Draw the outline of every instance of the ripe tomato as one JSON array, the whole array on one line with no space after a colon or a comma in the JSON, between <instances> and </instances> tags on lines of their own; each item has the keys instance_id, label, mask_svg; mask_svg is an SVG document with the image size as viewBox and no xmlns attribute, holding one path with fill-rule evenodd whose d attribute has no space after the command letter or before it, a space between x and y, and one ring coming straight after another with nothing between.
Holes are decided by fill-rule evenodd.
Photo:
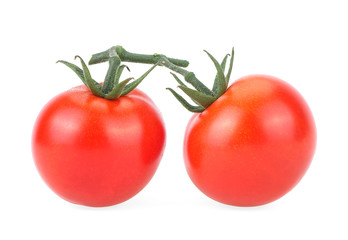
<instances>
[{"instance_id":1,"label":"ripe tomato","mask_svg":"<svg viewBox=\"0 0 348 240\"><path fill-rule=\"evenodd\" d=\"M78 86L55 97L43 108L38 117L34 128L32 140L32 147L35 163L40 174L49 187L62 198L73 203L89 206L108 206L120 203L132 197L145 187L155 173L164 150L165 142L165 128L158 109L150 99L142 92L136 89L126 95L114 100L108 100L95 96L84 86Z\"/></svg>"},{"instance_id":2,"label":"ripe tomato","mask_svg":"<svg viewBox=\"0 0 348 240\"><path fill-rule=\"evenodd\" d=\"M302 178L310 164L314 153L316 142L316 130L314 120L310 110L302 96L290 85L273 77L261 75L253 75L242 78L231 85L226 92L203 112L194 115L187 126L184 144L184 154L187 171L194 184L204 193L211 198L222 203L238 206L254 206L266 204L279 198L292 189Z\"/></svg>"}]
</instances>

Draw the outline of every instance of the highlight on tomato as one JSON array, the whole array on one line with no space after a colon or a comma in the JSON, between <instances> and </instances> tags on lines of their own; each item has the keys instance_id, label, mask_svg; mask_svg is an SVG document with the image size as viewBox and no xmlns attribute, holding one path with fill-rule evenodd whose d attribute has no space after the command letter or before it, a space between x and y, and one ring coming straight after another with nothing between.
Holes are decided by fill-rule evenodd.
<instances>
[{"instance_id":1,"label":"highlight on tomato","mask_svg":"<svg viewBox=\"0 0 348 240\"><path fill-rule=\"evenodd\" d=\"M237 206L257 206L266 204L278 199L287 193L301 180L309 166L314 155L316 143L316 127L311 111L305 100L296 89L284 81L268 75L250 75L237 80L228 87L233 65L234 49L232 49L232 53L225 56L220 64L211 54L207 53L217 69L217 73L212 90L207 87L195 77L194 73L178 67L164 57L158 63L184 76L185 81L194 87L190 88L173 73L172 74L179 84L179 88L196 104L191 104L170 87L169 90L185 108L195 113L187 125L184 142L184 153L185 165L189 176L198 189L211 198L222 203ZM231 56L229 68L225 76L225 70L227 59Z\"/></svg>"},{"instance_id":2,"label":"highlight on tomato","mask_svg":"<svg viewBox=\"0 0 348 240\"><path fill-rule=\"evenodd\" d=\"M86 64L81 57L75 56L81 61L82 69L74 64L64 61L59 61L73 70L84 84L57 95L46 104L37 118L32 135L32 151L37 170L47 185L58 195L69 202L85 206L100 207L115 205L128 200L144 188L153 176L160 162L165 146L165 128L160 112L151 99L144 93L136 88L140 83L156 66L151 67L146 73L136 80L128 79L119 82L120 77L126 65L121 64L122 61L149 63L155 63L159 60L157 55L135 55L125 51L122 47L118 46L98 54L93 55L89 64L94 64L109 61L109 68L104 81L101 85L93 79ZM188 65L187 61L171 59L174 63L184 67Z\"/></svg>"}]
</instances>

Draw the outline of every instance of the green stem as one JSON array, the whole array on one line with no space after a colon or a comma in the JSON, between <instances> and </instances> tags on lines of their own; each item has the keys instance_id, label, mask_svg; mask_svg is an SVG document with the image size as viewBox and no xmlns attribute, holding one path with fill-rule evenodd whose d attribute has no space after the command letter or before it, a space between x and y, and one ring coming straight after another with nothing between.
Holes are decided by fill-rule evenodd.
<instances>
[{"instance_id":1,"label":"green stem","mask_svg":"<svg viewBox=\"0 0 348 240\"><path fill-rule=\"evenodd\" d=\"M121 61L117 56L116 56L109 59L109 68L107 73L102 87L102 91L105 93L107 93L111 91L114 87L115 80L117 72L118 67L119 68Z\"/></svg>"},{"instance_id":2,"label":"green stem","mask_svg":"<svg viewBox=\"0 0 348 240\"><path fill-rule=\"evenodd\" d=\"M159 61L159 64L168 68L184 76L185 80L185 81L189 83L199 91L207 95L214 96L214 93L201 82L197 79L194 73L181 68L178 66L174 64L167 58L163 55L161 55L161 57Z\"/></svg>"},{"instance_id":3,"label":"green stem","mask_svg":"<svg viewBox=\"0 0 348 240\"><path fill-rule=\"evenodd\" d=\"M94 64L104 62L109 60L109 58L117 55L122 60L120 61L129 62L141 63L150 64L155 64L158 62L162 55L158 54L149 55L147 54L142 54L132 53L127 51L121 46L115 46L113 47L100 53L99 53L92 55L91 60L90 58L89 64ZM168 58L169 61L178 66L183 67L187 67L189 64L189 62L185 60L178 59L172 58Z\"/></svg>"},{"instance_id":4,"label":"green stem","mask_svg":"<svg viewBox=\"0 0 348 240\"><path fill-rule=\"evenodd\" d=\"M158 58L158 63L163 66L168 67L166 68L170 69L175 72L180 74L185 77L190 73L190 72L180 67L179 65L175 64L169 60L166 56L162 55L161 54L159 60Z\"/></svg>"}]
</instances>

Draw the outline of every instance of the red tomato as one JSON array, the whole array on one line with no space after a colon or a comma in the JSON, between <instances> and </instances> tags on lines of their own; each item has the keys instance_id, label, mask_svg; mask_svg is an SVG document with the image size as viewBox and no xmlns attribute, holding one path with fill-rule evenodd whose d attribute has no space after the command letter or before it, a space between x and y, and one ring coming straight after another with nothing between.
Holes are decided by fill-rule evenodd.
<instances>
[{"instance_id":1,"label":"red tomato","mask_svg":"<svg viewBox=\"0 0 348 240\"><path fill-rule=\"evenodd\" d=\"M202 113L194 115L187 126L184 144L184 151L185 163L189 176L197 187L204 193L211 198L222 203L238 206L256 206L266 204L279 198L292 189L301 179L310 165L316 147L316 129L313 117L309 108L302 96L289 84L273 77L261 75L253 75L242 78L234 83L225 93Z\"/></svg>"},{"instance_id":2,"label":"red tomato","mask_svg":"<svg viewBox=\"0 0 348 240\"><path fill-rule=\"evenodd\" d=\"M165 142L165 130L162 118L156 106L144 93L136 89L124 96L112 101L95 96L84 86L79 86L63 93L52 99L43 109L39 115L34 128L32 140L32 146L33 154L38 171L49 187L62 198L73 203L78 204L97 207L114 205L127 200L143 189L153 176L158 166L164 150Z\"/></svg>"}]
</instances>

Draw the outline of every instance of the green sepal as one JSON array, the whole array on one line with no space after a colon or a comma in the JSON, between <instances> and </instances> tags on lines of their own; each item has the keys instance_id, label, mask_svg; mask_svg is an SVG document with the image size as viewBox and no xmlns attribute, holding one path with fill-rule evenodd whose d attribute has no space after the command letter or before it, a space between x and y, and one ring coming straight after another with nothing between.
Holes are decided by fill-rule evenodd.
<instances>
[{"instance_id":1,"label":"green sepal","mask_svg":"<svg viewBox=\"0 0 348 240\"><path fill-rule=\"evenodd\" d=\"M234 58L234 46L232 49L230 63L228 72L226 76L226 78L227 86L228 86L232 70L233 66Z\"/></svg>"},{"instance_id":2,"label":"green sepal","mask_svg":"<svg viewBox=\"0 0 348 240\"><path fill-rule=\"evenodd\" d=\"M81 57L77 55L76 57L75 55L75 59L78 58L80 59L81 64L83 68L83 73L85 81L87 86L93 94L99 97L103 97L106 95L102 92L102 88L101 85L94 80L92 79L91 75L87 66Z\"/></svg>"},{"instance_id":3,"label":"green sepal","mask_svg":"<svg viewBox=\"0 0 348 240\"><path fill-rule=\"evenodd\" d=\"M121 96L123 90L127 84L130 80L135 79L133 78L129 78L117 84L110 92L105 95L105 98L109 100L113 100L116 99Z\"/></svg>"},{"instance_id":4,"label":"green sepal","mask_svg":"<svg viewBox=\"0 0 348 240\"><path fill-rule=\"evenodd\" d=\"M213 87L213 91L215 95L217 94L218 84L219 84L219 80L218 73L215 78ZM227 59L229 55L230 54L226 54L226 55L220 65L221 65L221 67L224 73L225 70Z\"/></svg>"},{"instance_id":5,"label":"green sepal","mask_svg":"<svg viewBox=\"0 0 348 240\"><path fill-rule=\"evenodd\" d=\"M189 83L198 91L203 93L207 95L214 96L214 93L201 82L198 80L193 72L189 72L189 73L185 75L185 81Z\"/></svg>"},{"instance_id":6,"label":"green sepal","mask_svg":"<svg viewBox=\"0 0 348 240\"><path fill-rule=\"evenodd\" d=\"M87 86L87 82L86 84L84 77L83 70L74 64L68 62L63 60L59 60L59 61L56 62L58 63L62 63L68 67L73 70L86 86Z\"/></svg>"},{"instance_id":7,"label":"green sepal","mask_svg":"<svg viewBox=\"0 0 348 240\"><path fill-rule=\"evenodd\" d=\"M127 65L120 65L117 70L116 75L114 82L114 86L116 86L119 82L120 77L122 74L125 67L130 73L130 70Z\"/></svg>"},{"instance_id":8,"label":"green sepal","mask_svg":"<svg viewBox=\"0 0 348 240\"><path fill-rule=\"evenodd\" d=\"M209 106L217 99L213 97L205 94L196 90L192 89L182 86L178 86L181 90L187 94L192 100L196 102L200 105L205 108L209 107Z\"/></svg>"},{"instance_id":9,"label":"green sepal","mask_svg":"<svg viewBox=\"0 0 348 240\"><path fill-rule=\"evenodd\" d=\"M219 97L226 91L227 87L227 85L225 77L222 69L220 64L218 62L210 53L205 50L204 50L208 55L213 62L215 66L217 71L218 81L215 97Z\"/></svg>"},{"instance_id":10,"label":"green sepal","mask_svg":"<svg viewBox=\"0 0 348 240\"><path fill-rule=\"evenodd\" d=\"M172 89L171 88L167 88L167 90L169 90L180 103L188 110L192 112L202 112L206 109L204 107L200 106L194 106L188 103L182 96L177 93Z\"/></svg>"},{"instance_id":11,"label":"green sepal","mask_svg":"<svg viewBox=\"0 0 348 240\"><path fill-rule=\"evenodd\" d=\"M109 59L109 66L102 88L103 93L107 94L108 93L113 89L115 85L114 84L116 77L116 73L121 63L121 61L119 57L118 56L114 56Z\"/></svg>"},{"instance_id":12,"label":"green sepal","mask_svg":"<svg viewBox=\"0 0 348 240\"><path fill-rule=\"evenodd\" d=\"M171 73L175 79L179 84L180 86L187 87L177 76L177 75L171 72ZM200 105L198 102L192 99L194 103L197 103L195 104Z\"/></svg>"},{"instance_id":13,"label":"green sepal","mask_svg":"<svg viewBox=\"0 0 348 240\"><path fill-rule=\"evenodd\" d=\"M179 84L181 86L187 87L179 78L178 76L177 78L177 75L171 72L170 73L175 79Z\"/></svg>"},{"instance_id":14,"label":"green sepal","mask_svg":"<svg viewBox=\"0 0 348 240\"><path fill-rule=\"evenodd\" d=\"M139 78L136 81L132 82L126 86L125 87L122 92L121 96L122 96L129 93L130 92L136 88L149 73L159 64L156 64L154 65L146 72Z\"/></svg>"}]
</instances>

